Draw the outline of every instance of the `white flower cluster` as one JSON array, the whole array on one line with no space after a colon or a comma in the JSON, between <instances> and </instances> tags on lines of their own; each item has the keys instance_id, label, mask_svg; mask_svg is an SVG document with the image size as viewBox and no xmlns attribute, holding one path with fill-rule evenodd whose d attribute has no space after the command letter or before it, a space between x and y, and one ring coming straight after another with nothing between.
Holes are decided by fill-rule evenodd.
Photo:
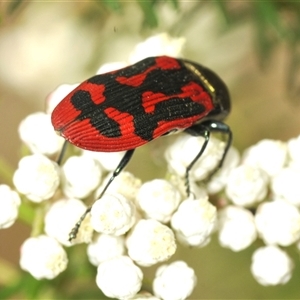
<instances>
[{"instance_id":1,"label":"white flower cluster","mask_svg":"<svg viewBox=\"0 0 300 300\"><path fill-rule=\"evenodd\" d=\"M68 260L67 253L64 248L81 243L87 243L87 255L91 263L97 267L96 283L106 296L121 299L186 299L192 292L196 284L196 274L183 260L159 267L153 285L153 295L143 292L143 273L140 266L151 266L168 260L176 252L177 244L175 236L180 235L186 244L201 246L208 242L216 221L216 210L208 201L208 197L205 192L196 202L185 205L177 214L175 221L171 220L183 199L182 193L170 182L164 179L157 179L144 183L129 172L124 171L115 179L101 198L94 203L90 212L83 221L75 240L69 243L69 233L87 209L87 204L100 194L125 152L111 153L98 153L82 150L69 146L61 165L55 162L62 148L64 140L55 133L51 125L50 114L59 101L75 88L76 85L62 85L48 96L46 113L40 112L29 115L19 125L19 134L21 139L31 153L21 159L13 177L13 182L17 191L13 191L6 185L0 185L1 203L0 228L11 227L18 215L18 207L21 201L19 195L23 195L24 205L34 202L36 206L43 205L42 214L44 229L32 229L39 234L26 239L21 247L20 266L37 279L53 279L67 268ZM115 63L103 66L97 73L113 70L149 56L164 54L174 56L179 55L184 39L171 39L166 33L154 37L137 46L127 63ZM193 215L192 221L185 225L184 218L191 211ZM148 44L155 44L156 53L151 53L153 48ZM174 222L176 229L170 226Z\"/></svg>"},{"instance_id":2,"label":"white flower cluster","mask_svg":"<svg viewBox=\"0 0 300 300\"><path fill-rule=\"evenodd\" d=\"M143 273L141 268L167 261L175 253L178 243L186 246L203 247L209 243L213 232L218 232L220 244L234 251L240 251L248 247L258 236L267 244L253 254L251 270L256 280L263 285L285 284L290 278L294 264L285 250L279 248L295 244L300 239L300 193L297 187L297 180L300 174L300 137L287 143L265 140L246 150L241 159L237 150L231 147L221 169L205 185L201 182L215 169L223 154L225 144L212 136L205 151L190 172L191 195L186 197L184 179L186 168L198 153L203 143L203 137L193 137L183 134L166 150L165 155L169 168L168 179L156 179L143 183L131 173L123 171L112 183L102 197L95 202L82 224L75 240L68 242L69 234L87 208L86 202L99 195L124 153L99 153L70 149L61 166L53 160L62 147L63 139L55 135L51 127L49 115L56 103L75 87L64 85L52 93L47 100L47 113L36 113L29 116L20 124L19 135L32 154L22 158L12 180L17 191L26 197L25 202L47 203L47 212L43 215L44 229L39 235L26 239L21 248L20 266L37 279L52 279L67 268L68 260L65 248L81 243L87 243L87 255L91 263L97 267L96 283L106 296L121 299L186 299L191 295L197 281L194 270L183 261L177 261L158 267L152 286L153 295L143 292ZM0 185L0 228L10 227L17 218L20 199L18 193L4 185ZM152 39L159 54L178 55L183 40L170 40L165 34ZM154 55L146 51L149 47L147 43L136 48L136 57ZM209 201L212 193L219 200L213 204ZM168 53L170 42L172 51Z\"/></svg>"},{"instance_id":3,"label":"white flower cluster","mask_svg":"<svg viewBox=\"0 0 300 300\"><path fill-rule=\"evenodd\" d=\"M296 244L300 238L300 195L298 184L300 173L299 155L300 151L300 137L292 139L286 143L272 140L263 140L246 150L240 158L237 150L232 147L229 151L223 166L209 182L206 187L209 194L216 194L223 195L217 204L218 208L218 223L217 228L219 239L221 245L234 251L240 251L246 248L255 241L258 237L262 239L266 246L259 249L253 254L251 270L255 279L262 285L276 285L285 283L291 278L293 267L293 262L284 249L278 248ZM192 137L179 137L177 141L167 150L166 155L171 172L175 172L182 176L186 167L189 163L187 159L190 155L189 145L197 144L189 140L198 138L198 144L204 138ZM199 161L192 169L190 178L196 182L209 174L210 170L209 165L200 163L212 159L218 159L218 155L214 156L217 152L218 144L212 138L209 143L216 145L211 154L209 146ZM172 225L176 230L175 220L185 202L184 201L172 218ZM192 213L188 214L186 220L192 219ZM205 174L199 177L199 173Z\"/></svg>"}]
</instances>

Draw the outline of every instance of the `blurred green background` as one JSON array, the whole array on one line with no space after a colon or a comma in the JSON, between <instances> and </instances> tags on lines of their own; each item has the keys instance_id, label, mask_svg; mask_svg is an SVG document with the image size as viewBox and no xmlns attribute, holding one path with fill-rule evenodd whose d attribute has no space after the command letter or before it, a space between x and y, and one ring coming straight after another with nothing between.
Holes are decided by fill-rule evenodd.
<instances>
[{"instance_id":1,"label":"blurred green background","mask_svg":"<svg viewBox=\"0 0 300 300\"><path fill-rule=\"evenodd\" d=\"M45 109L45 97L60 84L79 82L94 74L102 63L126 60L136 44L155 34L166 32L173 37L185 37L184 57L209 67L221 76L229 87L232 98L232 112L228 120L234 134L234 144L240 151L264 138L285 140L299 135L300 131L300 1L154 1L31 1L20 1L0 1L0 125L1 147L0 154L1 164L0 183L10 183L10 172L16 168L21 152L17 129L20 121L31 112ZM251 256L254 250L261 245L260 241L240 253L234 253L219 246L215 236L211 243L203 249L190 249L179 247L173 260L182 259L197 270L198 284L190 299L291 299L300 298L299 280L300 276L299 254L294 247L287 249L296 262L292 279L285 286L261 287L250 275ZM70 248L70 264L66 272L53 281L35 281L27 274L20 272L18 265L20 243L29 235L29 228L17 222L12 228L0 231L0 284L7 295L14 291L13 299L31 298L36 299L93 299L104 299L94 282L95 269L87 265L83 246ZM130 170L145 180L164 175L165 169L159 166L163 156L153 150L161 147L164 140L160 139L139 149L130 166ZM144 269L150 284L156 268ZM149 158L154 156L157 165ZM145 166L140 170L141 160Z\"/></svg>"}]
</instances>

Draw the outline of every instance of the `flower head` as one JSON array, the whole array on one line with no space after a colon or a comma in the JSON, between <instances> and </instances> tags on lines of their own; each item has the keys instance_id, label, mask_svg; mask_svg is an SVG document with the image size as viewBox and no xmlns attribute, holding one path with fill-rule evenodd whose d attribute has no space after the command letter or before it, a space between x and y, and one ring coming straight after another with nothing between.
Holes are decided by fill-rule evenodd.
<instances>
[{"instance_id":1,"label":"flower head","mask_svg":"<svg viewBox=\"0 0 300 300\"><path fill-rule=\"evenodd\" d=\"M88 216L84 219L81 225L78 233L75 240L72 240L72 244L69 241L69 235L71 231L74 226L79 220L87 208L85 204L81 201L77 199L61 199L52 204L48 210L45 217L45 231L47 235L54 238L58 241L65 246L69 246L73 244L83 242L87 243L91 241L92 237L93 230L90 223L90 217Z\"/></svg>"},{"instance_id":2,"label":"flower head","mask_svg":"<svg viewBox=\"0 0 300 300\"><path fill-rule=\"evenodd\" d=\"M276 246L266 246L258 249L253 253L252 260L251 271L256 280L261 284L266 286L271 285L285 284L291 278L292 272L294 265L291 259L287 254L287 253Z\"/></svg>"},{"instance_id":3,"label":"flower head","mask_svg":"<svg viewBox=\"0 0 300 300\"><path fill-rule=\"evenodd\" d=\"M55 192L59 185L60 179L60 174L59 169L57 164L49 159L45 156L40 154L35 154L23 157L19 162L19 166L14 174L13 181L18 191L26 196L30 200L34 202L41 202L47 200L53 196Z\"/></svg>"},{"instance_id":4,"label":"flower head","mask_svg":"<svg viewBox=\"0 0 300 300\"><path fill-rule=\"evenodd\" d=\"M188 298L191 294L197 282L197 278L193 269L188 266L184 261L177 261L167 265L163 265L158 268L156 272L156 276L153 282L153 289L156 296L166 300L183 300Z\"/></svg>"},{"instance_id":5,"label":"flower head","mask_svg":"<svg viewBox=\"0 0 300 300\"><path fill-rule=\"evenodd\" d=\"M132 52L130 56L129 60L131 64L151 56L156 56L167 55L172 57L176 57L181 56L181 52L186 39L182 38L173 38L166 33L163 33L150 37L143 42L137 44L135 48Z\"/></svg>"},{"instance_id":6,"label":"flower head","mask_svg":"<svg viewBox=\"0 0 300 300\"><path fill-rule=\"evenodd\" d=\"M155 264L159 262L165 261L171 257L176 251L176 246L175 237L172 230L168 227L155 220L151 219L147 220L142 219L135 225L127 239L126 244L128 251L129 256L141 266L150 266Z\"/></svg>"},{"instance_id":7,"label":"flower head","mask_svg":"<svg viewBox=\"0 0 300 300\"><path fill-rule=\"evenodd\" d=\"M46 155L52 155L60 151L62 146L64 142L64 139L55 133L51 124L51 116L43 112L37 112L27 116L19 125L19 134L21 139L28 147L32 153L38 153Z\"/></svg>"},{"instance_id":8,"label":"flower head","mask_svg":"<svg viewBox=\"0 0 300 300\"><path fill-rule=\"evenodd\" d=\"M217 214L216 207L209 202L207 198L202 198L200 199L188 199L182 202L179 207L177 211L173 215L171 221L171 226L175 231L177 239L182 243L189 246L203 247L210 241L210 237L215 227L217 219Z\"/></svg>"},{"instance_id":9,"label":"flower head","mask_svg":"<svg viewBox=\"0 0 300 300\"><path fill-rule=\"evenodd\" d=\"M67 256L65 251L61 245L53 238L43 235L39 235L41 236L29 238L22 244L21 249L21 253L20 262L21 268L27 271L34 277L39 280L40 279L53 279L59 274L66 269L68 262Z\"/></svg>"},{"instance_id":10,"label":"flower head","mask_svg":"<svg viewBox=\"0 0 300 300\"><path fill-rule=\"evenodd\" d=\"M265 139L250 147L245 151L242 159L243 163L254 167L259 168L266 172L270 177L276 175L285 164L287 159L287 147L284 142L272 140Z\"/></svg>"},{"instance_id":11,"label":"flower head","mask_svg":"<svg viewBox=\"0 0 300 300\"><path fill-rule=\"evenodd\" d=\"M118 236L103 234L99 234L95 240L87 246L87 253L89 260L93 265L98 266L100 263L115 257L123 255L125 252L125 241L124 236Z\"/></svg>"},{"instance_id":12,"label":"flower head","mask_svg":"<svg viewBox=\"0 0 300 300\"><path fill-rule=\"evenodd\" d=\"M73 197L78 198L84 198L88 196L96 189L100 182L101 178L101 170L100 166L97 161L90 157L86 156L73 156L68 158L68 159L62 167L63 177L63 187L65 195L71 198Z\"/></svg>"},{"instance_id":13,"label":"flower head","mask_svg":"<svg viewBox=\"0 0 300 300\"><path fill-rule=\"evenodd\" d=\"M296 206L300 207L300 192L298 184L300 175L300 169L290 168L292 167L287 167L282 169L272 178L271 187L271 188L274 194L274 197L279 199L283 199L290 203L295 205Z\"/></svg>"},{"instance_id":14,"label":"flower head","mask_svg":"<svg viewBox=\"0 0 300 300\"><path fill-rule=\"evenodd\" d=\"M259 205L255 217L255 221L258 232L260 236L266 244L275 244L283 246L288 246L300 239L300 213L298 209L294 206L282 200L275 200L270 202L266 202Z\"/></svg>"},{"instance_id":15,"label":"flower head","mask_svg":"<svg viewBox=\"0 0 300 300\"><path fill-rule=\"evenodd\" d=\"M218 224L219 238L220 244L224 247L229 248L234 251L240 251L248 247L257 237L257 233L254 221L254 217L252 213L246 209L241 207L231 205L226 207L219 212L219 220Z\"/></svg>"},{"instance_id":16,"label":"flower head","mask_svg":"<svg viewBox=\"0 0 300 300\"><path fill-rule=\"evenodd\" d=\"M128 231L133 225L135 221L135 207L132 202L128 200L120 194L114 193L116 194L106 194L99 200L98 200L93 204L91 212L91 223L93 228L98 232L104 233L106 234L121 235Z\"/></svg>"},{"instance_id":17,"label":"flower head","mask_svg":"<svg viewBox=\"0 0 300 300\"><path fill-rule=\"evenodd\" d=\"M134 264L132 260L127 256L119 256L106 260L99 264L97 271L96 283L105 295L112 298L123 299L128 299L134 296L140 289L142 284L143 274L140 268Z\"/></svg>"},{"instance_id":18,"label":"flower head","mask_svg":"<svg viewBox=\"0 0 300 300\"><path fill-rule=\"evenodd\" d=\"M13 225L18 215L18 209L21 202L20 198L17 192L13 191L10 187L4 184L1 184L0 187L0 229L3 228L7 228Z\"/></svg>"},{"instance_id":19,"label":"flower head","mask_svg":"<svg viewBox=\"0 0 300 300\"><path fill-rule=\"evenodd\" d=\"M172 215L177 208L181 200L180 192L171 184L167 180L157 179L152 181L146 182L140 188L136 198L139 206L145 214L147 218L155 219L163 223L170 221Z\"/></svg>"},{"instance_id":20,"label":"flower head","mask_svg":"<svg viewBox=\"0 0 300 300\"><path fill-rule=\"evenodd\" d=\"M258 202L262 201L267 194L268 188L268 177L264 171L258 168L253 167L248 165L241 165L229 172L228 179L226 189L226 195L234 204L242 206L250 206Z\"/></svg>"},{"instance_id":21,"label":"flower head","mask_svg":"<svg viewBox=\"0 0 300 300\"><path fill-rule=\"evenodd\" d=\"M185 177L186 169L198 154L203 145L204 141L204 137L195 137L188 135L181 135L166 151L165 156L169 166L170 171L176 173L179 177ZM210 138L207 146L204 152L194 165L192 169L190 170L189 175L190 180L199 181L204 179L208 176L215 170L219 163L222 157L224 149L225 144L219 140L213 138Z\"/></svg>"}]
</instances>

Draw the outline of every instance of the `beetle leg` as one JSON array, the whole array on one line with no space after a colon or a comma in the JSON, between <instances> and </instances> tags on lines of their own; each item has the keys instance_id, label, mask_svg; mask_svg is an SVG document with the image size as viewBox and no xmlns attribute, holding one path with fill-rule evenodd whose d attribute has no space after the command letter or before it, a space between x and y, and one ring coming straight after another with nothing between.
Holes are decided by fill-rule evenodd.
<instances>
[{"instance_id":1,"label":"beetle leg","mask_svg":"<svg viewBox=\"0 0 300 300\"><path fill-rule=\"evenodd\" d=\"M201 136L205 139L203 144L199 152L189 165L187 166L185 175L186 185L186 191L188 196L190 195L190 191L189 174L190 170L201 156L206 148L210 137L210 132L219 132L227 135L227 140L225 148L221 159L217 167L209 174L208 178L211 178L222 166L228 151L232 142L232 133L229 126L220 121L208 120L198 124L196 124L185 130L187 133L193 136Z\"/></svg>"},{"instance_id":2,"label":"beetle leg","mask_svg":"<svg viewBox=\"0 0 300 300\"><path fill-rule=\"evenodd\" d=\"M203 144L199 152L189 165L187 166L185 174L185 178L186 192L189 197L190 195L190 190L189 173L191 169L197 161L201 156L206 148L210 138L210 132L209 128L202 124L197 124L185 130L188 134L189 134L193 136L201 136L205 139Z\"/></svg>"},{"instance_id":3,"label":"beetle leg","mask_svg":"<svg viewBox=\"0 0 300 300\"><path fill-rule=\"evenodd\" d=\"M57 162L58 165L61 165L62 160L64 155L66 151L67 145L68 144L67 140L65 140L63 145L62 148L62 149L58 157Z\"/></svg>"},{"instance_id":4,"label":"beetle leg","mask_svg":"<svg viewBox=\"0 0 300 300\"><path fill-rule=\"evenodd\" d=\"M96 199L100 199L103 195L109 186L112 182L120 173L123 170L130 160L133 154L135 149L130 149L132 150L127 150L123 157L116 168L112 175L106 184L104 188L101 193ZM69 235L69 241L70 241L76 237L80 227L87 214L91 211L93 205L89 206L79 220L72 229Z\"/></svg>"},{"instance_id":5,"label":"beetle leg","mask_svg":"<svg viewBox=\"0 0 300 300\"><path fill-rule=\"evenodd\" d=\"M223 164L229 149L232 143L232 132L229 126L224 123L220 121L209 120L211 121L205 121L206 126L209 126L211 132L218 132L222 134L227 135L227 139L223 154L221 159L217 167L210 175L210 177L214 174L221 168Z\"/></svg>"},{"instance_id":6,"label":"beetle leg","mask_svg":"<svg viewBox=\"0 0 300 300\"><path fill-rule=\"evenodd\" d=\"M127 150L117 167L108 181L101 193L97 198L98 199L100 199L103 195L109 186L112 182L120 173L123 170L130 160L135 150L136 149L130 149L132 150Z\"/></svg>"}]
</instances>

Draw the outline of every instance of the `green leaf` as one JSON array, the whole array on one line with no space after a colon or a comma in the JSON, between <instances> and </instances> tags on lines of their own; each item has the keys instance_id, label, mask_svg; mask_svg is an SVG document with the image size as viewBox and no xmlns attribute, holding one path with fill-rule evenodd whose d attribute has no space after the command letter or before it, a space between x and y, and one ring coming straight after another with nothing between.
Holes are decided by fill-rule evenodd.
<instances>
[{"instance_id":1,"label":"green leaf","mask_svg":"<svg viewBox=\"0 0 300 300\"><path fill-rule=\"evenodd\" d=\"M223 17L227 25L230 25L228 24L232 23L233 19L230 14L226 6L226 1L220 0L216 0L215 4L216 4L222 14Z\"/></svg>"},{"instance_id":2,"label":"green leaf","mask_svg":"<svg viewBox=\"0 0 300 300\"><path fill-rule=\"evenodd\" d=\"M23 2L23 0L17 0L13 1L7 1L9 2L7 8L7 14L10 15L14 13L20 6Z\"/></svg>"},{"instance_id":3,"label":"green leaf","mask_svg":"<svg viewBox=\"0 0 300 300\"><path fill-rule=\"evenodd\" d=\"M257 31L257 39L260 52L261 58L262 63L265 63L268 59L278 39L277 33L275 29L279 29L279 18L277 10L272 2L258 1L254 3Z\"/></svg>"},{"instance_id":4,"label":"green leaf","mask_svg":"<svg viewBox=\"0 0 300 300\"><path fill-rule=\"evenodd\" d=\"M155 13L154 7L154 3L153 1L149 1L137 0L137 2L140 6L144 14L144 24L152 28L157 27L158 23L157 17Z\"/></svg>"},{"instance_id":5,"label":"green leaf","mask_svg":"<svg viewBox=\"0 0 300 300\"><path fill-rule=\"evenodd\" d=\"M167 0L172 3L173 6L176 10L179 9L179 4L178 0Z\"/></svg>"},{"instance_id":6,"label":"green leaf","mask_svg":"<svg viewBox=\"0 0 300 300\"><path fill-rule=\"evenodd\" d=\"M120 0L101 0L100 2L106 6L110 9L116 12L120 12L122 7L121 6L120 2L118 1Z\"/></svg>"}]
</instances>

